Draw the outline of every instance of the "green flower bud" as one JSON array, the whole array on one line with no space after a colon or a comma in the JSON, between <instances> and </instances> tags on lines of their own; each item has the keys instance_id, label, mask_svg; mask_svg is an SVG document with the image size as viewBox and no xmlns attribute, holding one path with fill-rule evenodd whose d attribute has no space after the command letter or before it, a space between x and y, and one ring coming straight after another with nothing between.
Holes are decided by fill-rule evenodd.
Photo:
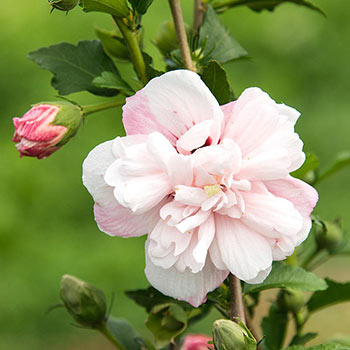
<instances>
[{"instance_id":1,"label":"green flower bud","mask_svg":"<svg viewBox=\"0 0 350 350\"><path fill-rule=\"evenodd\" d=\"M305 303L304 298L304 294L302 291L294 289L288 288L286 289L282 289L279 293L277 299L277 305L278 305L280 309L291 312L296 313L301 310Z\"/></svg>"},{"instance_id":2,"label":"green flower bud","mask_svg":"<svg viewBox=\"0 0 350 350\"><path fill-rule=\"evenodd\" d=\"M162 347L166 345L185 330L187 325L187 319L186 312L179 305L172 303L167 303L165 304L160 304L153 307L146 321L146 325L153 334L155 338L156 342L159 347Z\"/></svg>"},{"instance_id":3,"label":"green flower bud","mask_svg":"<svg viewBox=\"0 0 350 350\"><path fill-rule=\"evenodd\" d=\"M162 55L166 57L170 57L170 53L178 48L177 38L175 29L173 21L165 21L160 27L153 42L162 54ZM189 29L188 25L185 24L185 28L188 35Z\"/></svg>"},{"instance_id":4,"label":"green flower bud","mask_svg":"<svg viewBox=\"0 0 350 350\"><path fill-rule=\"evenodd\" d=\"M51 5L53 9L57 9L61 11L69 11L76 7L79 3L79 0L49 0L49 5Z\"/></svg>"},{"instance_id":5,"label":"green flower bud","mask_svg":"<svg viewBox=\"0 0 350 350\"><path fill-rule=\"evenodd\" d=\"M223 319L219 319L214 322L213 329L213 339L215 350L256 350L257 343L255 339L247 327L241 322L237 323L232 321Z\"/></svg>"},{"instance_id":6,"label":"green flower bud","mask_svg":"<svg viewBox=\"0 0 350 350\"><path fill-rule=\"evenodd\" d=\"M61 282L60 296L67 310L77 322L83 326L93 328L98 328L106 321L107 315L107 307L105 297L103 292L95 287L71 275L63 275Z\"/></svg>"},{"instance_id":7,"label":"green flower bud","mask_svg":"<svg viewBox=\"0 0 350 350\"><path fill-rule=\"evenodd\" d=\"M325 249L331 253L335 251L339 246L343 238L343 234L342 230L340 226L337 222L326 221L322 221L317 224L315 228L315 235L317 244L319 249Z\"/></svg>"}]
</instances>

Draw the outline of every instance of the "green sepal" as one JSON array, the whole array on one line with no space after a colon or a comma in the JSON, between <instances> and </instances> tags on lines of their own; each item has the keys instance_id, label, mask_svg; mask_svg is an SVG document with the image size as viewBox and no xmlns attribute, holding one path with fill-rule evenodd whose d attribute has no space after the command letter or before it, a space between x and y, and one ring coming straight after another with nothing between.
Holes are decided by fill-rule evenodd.
<instances>
[{"instance_id":1,"label":"green sepal","mask_svg":"<svg viewBox=\"0 0 350 350\"><path fill-rule=\"evenodd\" d=\"M84 117L82 107L75 103L71 103L67 101L57 101L53 102L42 102L32 105L35 106L45 104L54 105L60 108L54 120L49 124L55 125L59 125L67 127L67 131L63 138L54 146L61 146L68 142L77 132L81 125L83 121Z\"/></svg>"},{"instance_id":2,"label":"green sepal","mask_svg":"<svg viewBox=\"0 0 350 350\"><path fill-rule=\"evenodd\" d=\"M101 12L123 18L124 17L128 17L130 13L130 10L126 1L127 0L81 0L80 4L85 12Z\"/></svg>"},{"instance_id":3,"label":"green sepal","mask_svg":"<svg viewBox=\"0 0 350 350\"><path fill-rule=\"evenodd\" d=\"M65 11L67 12L73 9L79 4L79 0L49 0L49 5L52 6L53 9L56 9L61 11Z\"/></svg>"},{"instance_id":4,"label":"green sepal","mask_svg":"<svg viewBox=\"0 0 350 350\"><path fill-rule=\"evenodd\" d=\"M129 0L134 10L138 13L142 15L144 15L147 11L150 5L152 4L153 0Z\"/></svg>"},{"instance_id":5,"label":"green sepal","mask_svg":"<svg viewBox=\"0 0 350 350\"><path fill-rule=\"evenodd\" d=\"M157 346L161 347L165 346L175 339L174 338L183 332L187 327L187 316L185 311L180 305L173 303L167 303L161 304L155 306L151 309L146 321L147 328L151 331L154 336L155 340Z\"/></svg>"}]
</instances>

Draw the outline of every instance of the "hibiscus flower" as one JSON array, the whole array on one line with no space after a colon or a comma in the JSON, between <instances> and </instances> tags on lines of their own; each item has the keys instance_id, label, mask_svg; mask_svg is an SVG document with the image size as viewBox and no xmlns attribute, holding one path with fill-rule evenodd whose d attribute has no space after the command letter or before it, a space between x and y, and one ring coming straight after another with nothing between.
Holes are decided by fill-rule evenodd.
<instances>
[{"instance_id":1,"label":"hibiscus flower","mask_svg":"<svg viewBox=\"0 0 350 350\"><path fill-rule=\"evenodd\" d=\"M141 90L127 100L123 110L123 121L127 136L105 142L91 151L83 164L83 182L93 197L95 218L100 230L112 236L133 237L148 234L146 245L146 275L150 283L162 293L198 306L206 300L206 294L219 286L230 272L247 283L261 283L269 273L273 260L282 260L293 253L295 247L305 240L311 228L310 214L318 199L317 193L311 186L288 175L301 166L305 159L300 138L294 131L294 125L300 114L294 109L283 104L278 104L258 88L247 88L236 101L221 106L197 74L186 70L175 70L153 79Z\"/></svg>"}]
</instances>

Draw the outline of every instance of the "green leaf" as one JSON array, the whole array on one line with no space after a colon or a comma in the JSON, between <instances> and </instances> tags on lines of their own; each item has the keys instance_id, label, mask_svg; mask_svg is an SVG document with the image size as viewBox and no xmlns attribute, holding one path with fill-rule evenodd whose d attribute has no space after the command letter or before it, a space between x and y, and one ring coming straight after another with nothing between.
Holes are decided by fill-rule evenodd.
<instances>
[{"instance_id":1,"label":"green leaf","mask_svg":"<svg viewBox=\"0 0 350 350\"><path fill-rule=\"evenodd\" d=\"M304 345L311 340L315 338L318 334L319 333L315 333L311 332L310 333L306 333L302 335L295 335L292 340L290 345Z\"/></svg>"},{"instance_id":2,"label":"green leaf","mask_svg":"<svg viewBox=\"0 0 350 350\"><path fill-rule=\"evenodd\" d=\"M140 350L144 349L144 343L141 337L135 329L130 325L128 321L118 318L109 317L107 323L107 327L116 339L123 345L125 349L130 350Z\"/></svg>"},{"instance_id":3,"label":"green leaf","mask_svg":"<svg viewBox=\"0 0 350 350\"><path fill-rule=\"evenodd\" d=\"M146 72L149 79L159 76L164 73L164 72L156 70L153 66L153 60L151 56L144 52L142 52L144 59L146 67Z\"/></svg>"},{"instance_id":4,"label":"green leaf","mask_svg":"<svg viewBox=\"0 0 350 350\"><path fill-rule=\"evenodd\" d=\"M172 298L169 297L164 295L154 288L150 287L146 289L142 289L131 291L126 291L125 294L137 304L145 308L147 312L150 312L153 307L159 304L163 304L165 303L172 302Z\"/></svg>"},{"instance_id":5,"label":"green leaf","mask_svg":"<svg viewBox=\"0 0 350 350\"><path fill-rule=\"evenodd\" d=\"M275 7L284 3L292 3L298 5L304 6L308 8L316 11L324 15L325 14L321 9L310 2L305 0L220 0L214 2L213 5L214 9L218 12L221 13L230 8L241 6L247 6L253 10L257 12L261 12L263 10L274 11Z\"/></svg>"},{"instance_id":6,"label":"green leaf","mask_svg":"<svg viewBox=\"0 0 350 350\"><path fill-rule=\"evenodd\" d=\"M123 38L117 35L117 31L110 31L98 28L95 28L95 32L97 36L101 41L103 46L106 53L113 57L124 60L129 60L129 52L125 44L125 42Z\"/></svg>"},{"instance_id":7,"label":"green leaf","mask_svg":"<svg viewBox=\"0 0 350 350\"><path fill-rule=\"evenodd\" d=\"M118 93L110 89L97 88L93 83L93 78L100 76L104 71L111 72L120 77L120 74L112 61L104 52L101 42L97 40L91 41L80 41L77 46L69 43L63 43L40 49L34 52L29 53L28 57L42 68L48 70L54 74L54 76L51 82L54 88L58 90L59 94L66 95L75 92L86 90L96 95L107 96L113 96Z\"/></svg>"},{"instance_id":8,"label":"green leaf","mask_svg":"<svg viewBox=\"0 0 350 350\"><path fill-rule=\"evenodd\" d=\"M333 305L341 302L350 301L350 282L342 283L334 281L330 279L326 278L326 281L328 285L327 289L323 291L318 291L313 294L309 300L307 304L308 309L311 313L319 310L319 309Z\"/></svg>"},{"instance_id":9,"label":"green leaf","mask_svg":"<svg viewBox=\"0 0 350 350\"><path fill-rule=\"evenodd\" d=\"M200 31L199 40L199 47L203 49L201 61L202 64L206 64L211 60L215 60L221 64L243 57L247 56L247 52L228 32L220 21L212 7L208 6Z\"/></svg>"},{"instance_id":10,"label":"green leaf","mask_svg":"<svg viewBox=\"0 0 350 350\"><path fill-rule=\"evenodd\" d=\"M287 312L280 310L276 305L272 304L269 311L269 315L266 317L264 317L261 323L264 338L263 343L263 348L270 350L278 350L281 348L286 332L288 321L288 316Z\"/></svg>"},{"instance_id":11,"label":"green leaf","mask_svg":"<svg viewBox=\"0 0 350 350\"><path fill-rule=\"evenodd\" d=\"M300 345L296 345L287 347L281 350L350 350L350 346L345 344L337 343L331 343L329 344L323 344L317 345L310 347L306 348Z\"/></svg>"},{"instance_id":12,"label":"green leaf","mask_svg":"<svg viewBox=\"0 0 350 350\"><path fill-rule=\"evenodd\" d=\"M173 339L184 331L187 327L187 316L185 311L180 305L173 303L165 303L153 307L146 321L146 325L149 330L153 333L156 343L158 347L163 347L170 343Z\"/></svg>"},{"instance_id":13,"label":"green leaf","mask_svg":"<svg viewBox=\"0 0 350 350\"><path fill-rule=\"evenodd\" d=\"M292 176L303 180L309 183L313 183L315 180L315 172L319 167L319 160L317 156L315 154L311 153L307 153L306 156L305 162L303 163L302 167L290 174L292 175Z\"/></svg>"},{"instance_id":14,"label":"green leaf","mask_svg":"<svg viewBox=\"0 0 350 350\"><path fill-rule=\"evenodd\" d=\"M104 88L109 89L116 90L116 92L121 92L127 95L131 96L134 92L130 86L119 76L111 72L104 72L99 76L95 78L94 77L93 84L96 86L100 88Z\"/></svg>"},{"instance_id":15,"label":"green leaf","mask_svg":"<svg viewBox=\"0 0 350 350\"><path fill-rule=\"evenodd\" d=\"M81 0L81 7L82 5L84 11L87 12L93 12L91 11L101 12L109 14L120 17L126 17L128 16L130 11L127 4L126 0Z\"/></svg>"},{"instance_id":16,"label":"green leaf","mask_svg":"<svg viewBox=\"0 0 350 350\"><path fill-rule=\"evenodd\" d=\"M220 105L225 104L233 100L234 96L227 77L226 72L219 64L217 61L211 60L204 68L201 75L202 79L209 88L218 101Z\"/></svg>"},{"instance_id":17,"label":"green leaf","mask_svg":"<svg viewBox=\"0 0 350 350\"><path fill-rule=\"evenodd\" d=\"M322 279L319 278L314 274L305 270L301 267L293 266L280 262L275 262L273 265L273 269L263 283L259 284L244 284L244 293L254 293L269 289L276 288L290 288L299 289L303 291L312 291L325 290L327 286L326 282Z\"/></svg>"},{"instance_id":18,"label":"green leaf","mask_svg":"<svg viewBox=\"0 0 350 350\"><path fill-rule=\"evenodd\" d=\"M343 151L337 155L335 160L331 167L319 175L315 183L318 183L333 175L338 172L344 168L348 166L350 166L350 151Z\"/></svg>"},{"instance_id":19,"label":"green leaf","mask_svg":"<svg viewBox=\"0 0 350 350\"><path fill-rule=\"evenodd\" d=\"M145 14L151 4L152 4L153 0L129 0L133 7L138 13L142 15Z\"/></svg>"}]
</instances>

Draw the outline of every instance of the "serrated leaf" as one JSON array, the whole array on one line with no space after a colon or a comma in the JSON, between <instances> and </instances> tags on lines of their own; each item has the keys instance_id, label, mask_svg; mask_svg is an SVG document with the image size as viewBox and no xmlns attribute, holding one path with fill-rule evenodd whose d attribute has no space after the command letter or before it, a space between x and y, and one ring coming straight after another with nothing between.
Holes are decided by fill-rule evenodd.
<instances>
[{"instance_id":1,"label":"serrated leaf","mask_svg":"<svg viewBox=\"0 0 350 350\"><path fill-rule=\"evenodd\" d=\"M263 10L274 11L275 7L284 3L292 3L298 5L304 6L308 8L316 11L324 15L326 14L320 8L308 1L304 0L226 0L220 1L214 1L213 7L220 13L221 13L230 8L241 6L247 6L253 10L257 12L261 12Z\"/></svg>"},{"instance_id":2,"label":"serrated leaf","mask_svg":"<svg viewBox=\"0 0 350 350\"><path fill-rule=\"evenodd\" d=\"M95 78L94 77L93 84L96 86L100 88L105 88L115 90L118 92L122 92L126 95L132 95L134 92L130 86L119 76L111 72L104 72L99 76Z\"/></svg>"},{"instance_id":3,"label":"serrated leaf","mask_svg":"<svg viewBox=\"0 0 350 350\"><path fill-rule=\"evenodd\" d=\"M227 75L225 70L221 67L217 61L211 60L204 68L201 77L204 82L209 88L218 101L220 105L225 104L233 100L234 97L233 92L228 81Z\"/></svg>"},{"instance_id":4,"label":"serrated leaf","mask_svg":"<svg viewBox=\"0 0 350 350\"><path fill-rule=\"evenodd\" d=\"M343 302L350 301L350 282L342 283L334 281L330 279L326 278L326 281L328 285L327 289L323 291L318 291L314 293L308 301L307 305L309 312L314 312L326 307L339 303Z\"/></svg>"},{"instance_id":5,"label":"serrated leaf","mask_svg":"<svg viewBox=\"0 0 350 350\"><path fill-rule=\"evenodd\" d=\"M164 73L164 72L156 70L153 66L153 60L151 56L144 52L142 52L146 66L146 70L147 76L149 79L159 76Z\"/></svg>"},{"instance_id":6,"label":"serrated leaf","mask_svg":"<svg viewBox=\"0 0 350 350\"><path fill-rule=\"evenodd\" d=\"M172 298L169 297L164 295L154 288L150 287L146 289L142 289L131 291L126 291L125 294L137 304L145 308L147 312L150 312L151 310L155 305L167 303L172 301Z\"/></svg>"},{"instance_id":7,"label":"serrated leaf","mask_svg":"<svg viewBox=\"0 0 350 350\"><path fill-rule=\"evenodd\" d=\"M315 183L318 183L338 172L344 168L348 166L350 166L350 151L343 151L337 155L333 163L330 168L320 174L317 179Z\"/></svg>"},{"instance_id":8,"label":"serrated leaf","mask_svg":"<svg viewBox=\"0 0 350 350\"><path fill-rule=\"evenodd\" d=\"M290 174L292 175L292 176L303 180L309 183L313 183L315 179L315 174L314 172L318 169L319 165L319 160L317 156L315 154L311 153L307 153L305 161L302 166L297 170Z\"/></svg>"},{"instance_id":9,"label":"serrated leaf","mask_svg":"<svg viewBox=\"0 0 350 350\"><path fill-rule=\"evenodd\" d=\"M113 96L118 93L110 89L97 88L93 83L93 78L100 76L104 71L111 72L119 77L120 75L112 60L104 52L101 42L97 40L92 41L80 41L76 46L69 43L62 43L48 47L40 48L39 50L29 53L28 57L42 68L48 70L54 74L54 76L51 82L54 88L57 89L60 95L66 95L75 92L86 90L96 95L107 96Z\"/></svg>"},{"instance_id":10,"label":"serrated leaf","mask_svg":"<svg viewBox=\"0 0 350 350\"><path fill-rule=\"evenodd\" d=\"M301 267L293 266L280 262L275 262L273 265L273 269L263 283L259 284L244 284L244 293L254 293L269 289L276 288L291 288L298 289L304 291L312 291L325 290L327 286L326 282L322 279L319 278L314 274L305 270Z\"/></svg>"},{"instance_id":11,"label":"serrated leaf","mask_svg":"<svg viewBox=\"0 0 350 350\"><path fill-rule=\"evenodd\" d=\"M144 343L141 337L137 331L130 325L128 321L118 318L109 317L107 323L107 327L113 335L124 347L124 349L131 350L144 350Z\"/></svg>"},{"instance_id":12,"label":"serrated leaf","mask_svg":"<svg viewBox=\"0 0 350 350\"><path fill-rule=\"evenodd\" d=\"M152 4L153 0L129 0L133 7L138 13L142 15L145 14L151 4Z\"/></svg>"},{"instance_id":13,"label":"serrated leaf","mask_svg":"<svg viewBox=\"0 0 350 350\"><path fill-rule=\"evenodd\" d=\"M229 33L220 21L213 8L209 5L203 20L203 23L200 30L199 41L199 47L204 49L202 55L201 63L206 64L211 60L215 60L221 64L243 57L247 56L247 52Z\"/></svg>"},{"instance_id":14,"label":"serrated leaf","mask_svg":"<svg viewBox=\"0 0 350 350\"><path fill-rule=\"evenodd\" d=\"M269 311L269 315L266 317L264 317L261 323L264 338L263 343L263 348L270 350L278 350L281 348L286 332L288 321L288 314L284 311L280 310L276 305L272 304Z\"/></svg>"},{"instance_id":15,"label":"serrated leaf","mask_svg":"<svg viewBox=\"0 0 350 350\"><path fill-rule=\"evenodd\" d=\"M101 12L109 14L120 17L126 17L128 16L130 11L129 10L126 0L81 0L81 7L82 5L84 11L87 12Z\"/></svg>"},{"instance_id":16,"label":"serrated leaf","mask_svg":"<svg viewBox=\"0 0 350 350\"><path fill-rule=\"evenodd\" d=\"M319 333L315 333L311 332L310 333L306 333L301 335L295 335L292 340L290 345L304 345L311 340L315 338L318 334Z\"/></svg>"}]
</instances>

